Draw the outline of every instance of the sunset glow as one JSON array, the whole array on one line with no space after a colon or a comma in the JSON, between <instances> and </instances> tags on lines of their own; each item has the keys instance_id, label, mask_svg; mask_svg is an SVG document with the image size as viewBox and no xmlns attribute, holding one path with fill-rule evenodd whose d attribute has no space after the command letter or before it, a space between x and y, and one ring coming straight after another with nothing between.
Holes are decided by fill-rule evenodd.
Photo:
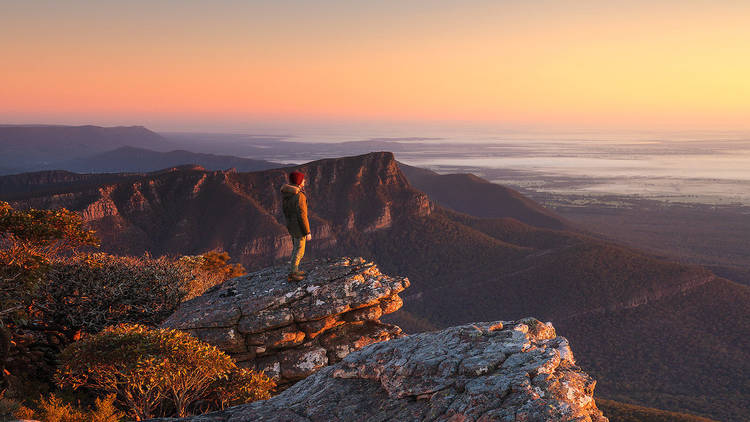
<instances>
[{"instance_id":1,"label":"sunset glow","mask_svg":"<svg viewBox=\"0 0 750 422\"><path fill-rule=\"evenodd\" d=\"M750 129L750 3L726 1L539 1L284 1L262 2L223 1L101 2L12 1L0 3L0 48L3 58L0 77L0 120L6 123L52 122L142 124L173 129L193 126L195 122L207 126L265 119L452 121L475 121L524 126Z\"/></svg>"}]
</instances>

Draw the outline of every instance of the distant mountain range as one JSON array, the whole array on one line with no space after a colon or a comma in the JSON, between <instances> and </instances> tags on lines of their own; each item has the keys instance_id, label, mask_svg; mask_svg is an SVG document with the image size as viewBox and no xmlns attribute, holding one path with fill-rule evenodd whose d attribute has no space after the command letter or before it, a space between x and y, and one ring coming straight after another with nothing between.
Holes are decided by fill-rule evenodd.
<instances>
[{"instance_id":1,"label":"distant mountain range","mask_svg":"<svg viewBox=\"0 0 750 422\"><path fill-rule=\"evenodd\" d=\"M408 275L413 285L404 297L404 308L392 318L409 332L480 320L509 319L531 316L553 321L561 334L570 338L581 365L599 380L598 393L605 397L679 411L688 411L726 420L743 420L750 405L745 374L750 373L750 288L715 276L704 268L665 261L639 251L574 232L569 223L516 192L467 175L442 175L398 165L392 154L380 152L353 157L320 160L295 167L306 174L313 237L307 257L362 255L374 258L385 272ZM191 254L222 247L251 269L284 262L292 246L284 227L278 190L291 167L249 173L207 170L193 165L144 174L73 175L62 171L0 177L0 199L10 200L15 206L45 208L65 207L81 211L91 226L97 229L105 249L118 253Z\"/></svg>"},{"instance_id":2,"label":"distant mountain range","mask_svg":"<svg viewBox=\"0 0 750 422\"><path fill-rule=\"evenodd\" d=\"M76 126L44 126L40 125L18 126L0 125L0 167L4 172L37 170L45 168L51 164L118 148L123 146L146 147L153 149L168 146L163 137L141 126L120 127Z\"/></svg>"},{"instance_id":3,"label":"distant mountain range","mask_svg":"<svg viewBox=\"0 0 750 422\"><path fill-rule=\"evenodd\" d=\"M210 170L222 170L234 168L240 171L259 171L282 166L281 164L226 155L199 153L178 149L179 145L141 126L121 127L29 125L23 126L0 125L0 174L11 174L43 170L64 170L81 173L146 172L188 164L196 164Z\"/></svg>"},{"instance_id":4,"label":"distant mountain range","mask_svg":"<svg viewBox=\"0 0 750 422\"><path fill-rule=\"evenodd\" d=\"M55 168L82 173L148 172L188 164L198 165L208 170L224 170L232 168L242 172L265 170L285 166L281 164L260 160L249 159L232 156L190 152L185 150L177 150L166 152L160 152L147 149L125 146L90 156L77 158L66 162L58 163Z\"/></svg>"}]
</instances>

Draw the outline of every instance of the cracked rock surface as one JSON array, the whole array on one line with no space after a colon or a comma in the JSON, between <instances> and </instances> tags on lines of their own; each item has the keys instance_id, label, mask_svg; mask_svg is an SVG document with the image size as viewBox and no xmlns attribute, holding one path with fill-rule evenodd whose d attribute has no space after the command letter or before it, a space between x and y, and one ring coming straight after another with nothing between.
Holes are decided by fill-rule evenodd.
<instances>
[{"instance_id":1,"label":"cracked rock surface","mask_svg":"<svg viewBox=\"0 0 750 422\"><path fill-rule=\"evenodd\" d=\"M579 421L604 422L608 421L596 407L593 397L595 381L577 367L567 340L557 336L553 327L532 318L517 321L478 323L449 328L438 332L422 333L370 345L350 354L335 365L324 368L271 399L234 407L218 412L182 419L199 422L259 421L282 422L343 421L420 421L482 422L499 421Z\"/></svg>"},{"instance_id":2,"label":"cracked rock surface","mask_svg":"<svg viewBox=\"0 0 750 422\"><path fill-rule=\"evenodd\" d=\"M287 282L288 267L269 268L230 280L209 290L201 296L184 303L162 326L186 331L228 353L241 366L263 371L283 386L304 378L323 367L338 362L350 353L372 343L404 336L398 326L380 322L379 318L400 308L403 302L397 294L410 285L407 278L383 275L375 265L360 258L340 258L335 260L311 262L301 268L309 273L303 281L294 283Z\"/></svg>"}]
</instances>

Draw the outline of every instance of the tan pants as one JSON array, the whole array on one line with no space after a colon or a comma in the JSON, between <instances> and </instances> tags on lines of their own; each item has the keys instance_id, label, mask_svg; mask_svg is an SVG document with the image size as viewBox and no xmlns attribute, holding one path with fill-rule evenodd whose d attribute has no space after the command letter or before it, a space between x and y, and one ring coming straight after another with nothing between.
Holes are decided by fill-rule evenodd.
<instances>
[{"instance_id":1,"label":"tan pants","mask_svg":"<svg viewBox=\"0 0 750 422\"><path fill-rule=\"evenodd\" d=\"M292 235L293 248L290 265L290 272L294 273L299 270L299 264L305 252L306 237L296 238Z\"/></svg>"}]
</instances>

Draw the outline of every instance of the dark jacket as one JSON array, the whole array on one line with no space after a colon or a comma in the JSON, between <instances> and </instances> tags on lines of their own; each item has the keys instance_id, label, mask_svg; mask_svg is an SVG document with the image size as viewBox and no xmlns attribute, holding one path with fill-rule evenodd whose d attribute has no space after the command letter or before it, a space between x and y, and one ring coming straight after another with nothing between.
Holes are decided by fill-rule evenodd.
<instances>
[{"instance_id":1,"label":"dark jacket","mask_svg":"<svg viewBox=\"0 0 750 422\"><path fill-rule=\"evenodd\" d=\"M311 232L307 215L307 203L305 194L301 190L299 186L290 184L286 184L281 188L282 198L282 208L286 221L286 225L289 232L293 237L298 238L304 237Z\"/></svg>"}]
</instances>

